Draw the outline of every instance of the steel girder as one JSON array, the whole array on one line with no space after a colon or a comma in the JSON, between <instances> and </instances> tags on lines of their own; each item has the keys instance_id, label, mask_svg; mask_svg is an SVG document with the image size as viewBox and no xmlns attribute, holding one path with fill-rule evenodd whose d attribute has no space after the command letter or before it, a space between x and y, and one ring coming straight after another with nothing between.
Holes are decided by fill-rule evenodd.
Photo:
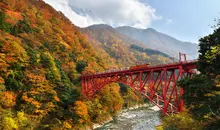
<instances>
[{"instance_id":1,"label":"steel girder","mask_svg":"<svg viewBox=\"0 0 220 130\"><path fill-rule=\"evenodd\" d=\"M184 91L182 88L177 86L177 81L185 77L190 78L194 72L194 69L196 69L196 62L189 64L182 64L184 63L163 67L159 66L138 70L139 69L134 70L130 70L98 74L90 75L85 75L81 77L82 83L82 94L88 96L88 98L92 98L92 96L106 85L115 82L124 84L130 87L135 91L137 91L144 95L148 99L162 110L167 115L176 113L181 112L184 104L181 96L183 95Z\"/></svg>"}]
</instances>

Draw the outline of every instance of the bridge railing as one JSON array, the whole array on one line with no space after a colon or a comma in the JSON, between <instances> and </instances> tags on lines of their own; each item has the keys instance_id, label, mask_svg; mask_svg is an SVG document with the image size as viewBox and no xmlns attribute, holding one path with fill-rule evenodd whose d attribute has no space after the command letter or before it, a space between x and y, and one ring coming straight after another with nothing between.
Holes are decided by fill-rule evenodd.
<instances>
[{"instance_id":1,"label":"bridge railing","mask_svg":"<svg viewBox=\"0 0 220 130\"><path fill-rule=\"evenodd\" d=\"M159 67L170 66L178 64L183 64L190 63L197 62L197 60L189 60L185 61L177 62L162 64L156 65L149 65L149 67L155 68Z\"/></svg>"},{"instance_id":2,"label":"bridge railing","mask_svg":"<svg viewBox=\"0 0 220 130\"><path fill-rule=\"evenodd\" d=\"M151 68L158 68L163 67L170 66L178 64L185 64L190 63L197 62L197 60L188 60L186 61L176 62L164 64L154 65L149 65L146 67ZM98 74L102 74L107 73L121 71L128 70L131 68L129 67L122 67L124 68L110 69L103 72L98 72L93 75Z\"/></svg>"}]
</instances>

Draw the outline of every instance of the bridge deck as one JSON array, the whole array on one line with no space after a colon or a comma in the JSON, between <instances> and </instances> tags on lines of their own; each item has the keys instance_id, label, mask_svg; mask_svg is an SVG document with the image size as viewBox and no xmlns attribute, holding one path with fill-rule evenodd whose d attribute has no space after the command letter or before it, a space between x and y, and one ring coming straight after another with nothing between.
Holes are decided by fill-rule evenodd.
<instances>
[{"instance_id":1,"label":"bridge deck","mask_svg":"<svg viewBox=\"0 0 220 130\"><path fill-rule=\"evenodd\" d=\"M142 94L161 109L167 115L175 113L182 111L183 105L183 101L181 98L184 91L181 87L178 87L176 83L180 79L185 77L190 78L195 71L196 67L197 60L193 60L191 61L177 62L175 63L159 65L154 66L144 65L132 66L130 67L111 70L108 70L104 72L87 75L82 75L81 77L82 89L82 93L89 98L93 97L92 96L106 85L115 82L122 83L130 87L134 90L138 91Z\"/></svg>"},{"instance_id":2,"label":"bridge deck","mask_svg":"<svg viewBox=\"0 0 220 130\"><path fill-rule=\"evenodd\" d=\"M197 60L190 60L192 61L178 62L167 64L158 65L152 66L151 65L149 66L133 69L129 69L128 67L128 69L118 70L113 70L109 72L104 72L92 74L86 75L82 75L83 78L87 78L96 77L112 75L119 74L135 73L139 73L137 72L141 71L145 72L150 71L161 71L162 69L166 69L167 71L171 70L175 70L176 69L180 67L178 66L182 66L184 68L182 69L188 70L196 68L196 66Z\"/></svg>"}]
</instances>

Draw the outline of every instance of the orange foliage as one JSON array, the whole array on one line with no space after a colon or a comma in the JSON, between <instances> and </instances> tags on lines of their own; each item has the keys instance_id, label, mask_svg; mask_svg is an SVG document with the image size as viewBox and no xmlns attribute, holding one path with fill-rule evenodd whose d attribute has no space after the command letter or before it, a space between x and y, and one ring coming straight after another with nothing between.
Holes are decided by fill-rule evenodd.
<instances>
[{"instance_id":1,"label":"orange foliage","mask_svg":"<svg viewBox=\"0 0 220 130\"><path fill-rule=\"evenodd\" d=\"M42 105L38 102L33 100L31 103L37 108L40 108L41 106Z\"/></svg>"},{"instance_id":2,"label":"orange foliage","mask_svg":"<svg viewBox=\"0 0 220 130\"><path fill-rule=\"evenodd\" d=\"M23 18L20 12L16 12L8 10L5 11L5 12L7 16L11 17L9 18L8 18L4 21L10 24L15 25L19 20L23 20Z\"/></svg>"},{"instance_id":3,"label":"orange foliage","mask_svg":"<svg viewBox=\"0 0 220 130\"><path fill-rule=\"evenodd\" d=\"M28 97L27 94L28 93L24 93L22 96L22 100L23 100L33 105L37 108L40 108L41 106L41 104L37 101L32 98Z\"/></svg>"},{"instance_id":4,"label":"orange foliage","mask_svg":"<svg viewBox=\"0 0 220 130\"><path fill-rule=\"evenodd\" d=\"M0 72L6 72L9 65L7 63L3 62L1 63L0 61Z\"/></svg>"},{"instance_id":5,"label":"orange foliage","mask_svg":"<svg viewBox=\"0 0 220 130\"><path fill-rule=\"evenodd\" d=\"M29 82L33 84L36 84L41 83L46 81L45 77L43 76L36 75L32 73L31 74L28 70L27 72L28 72L30 73L26 73L26 76Z\"/></svg>"},{"instance_id":6,"label":"orange foliage","mask_svg":"<svg viewBox=\"0 0 220 130\"><path fill-rule=\"evenodd\" d=\"M24 93L22 96L22 100L26 101L27 102L31 102L35 99L32 98L29 98L27 95L27 93Z\"/></svg>"},{"instance_id":7,"label":"orange foliage","mask_svg":"<svg viewBox=\"0 0 220 130\"><path fill-rule=\"evenodd\" d=\"M13 92L5 91L6 92L2 92L0 95L0 103L3 107L10 108L16 105L16 96Z\"/></svg>"},{"instance_id":8,"label":"orange foliage","mask_svg":"<svg viewBox=\"0 0 220 130\"><path fill-rule=\"evenodd\" d=\"M0 84L4 84L5 83L4 79L0 76Z\"/></svg>"},{"instance_id":9,"label":"orange foliage","mask_svg":"<svg viewBox=\"0 0 220 130\"><path fill-rule=\"evenodd\" d=\"M59 96L55 96L53 97L56 102L59 102L61 100L57 97Z\"/></svg>"},{"instance_id":10,"label":"orange foliage","mask_svg":"<svg viewBox=\"0 0 220 130\"><path fill-rule=\"evenodd\" d=\"M5 61L8 63L12 63L16 62L16 59L13 57L9 55L5 58Z\"/></svg>"},{"instance_id":11,"label":"orange foliage","mask_svg":"<svg viewBox=\"0 0 220 130\"><path fill-rule=\"evenodd\" d=\"M88 120L88 109L85 103L81 101L77 101L76 100L74 109L77 116L78 115L80 117L79 122L82 123L83 123Z\"/></svg>"},{"instance_id":12,"label":"orange foliage","mask_svg":"<svg viewBox=\"0 0 220 130\"><path fill-rule=\"evenodd\" d=\"M14 8L15 12L16 11L22 12L25 11L28 6L27 5L27 4L29 0L14 0L16 1L15 5L16 5Z\"/></svg>"},{"instance_id":13,"label":"orange foliage","mask_svg":"<svg viewBox=\"0 0 220 130\"><path fill-rule=\"evenodd\" d=\"M22 96L22 100L26 101L27 103L28 104L33 106L37 109L34 109L34 113L39 114L45 115L46 114L54 108L56 106L52 103L54 102L49 102L49 101L45 103L42 103L29 96L28 98L27 93L24 93ZM39 94L41 93L35 92L31 91L33 92L28 93L32 96L35 95ZM57 99L54 100L59 100L58 96ZM43 108L40 107L44 106L43 107Z\"/></svg>"}]
</instances>

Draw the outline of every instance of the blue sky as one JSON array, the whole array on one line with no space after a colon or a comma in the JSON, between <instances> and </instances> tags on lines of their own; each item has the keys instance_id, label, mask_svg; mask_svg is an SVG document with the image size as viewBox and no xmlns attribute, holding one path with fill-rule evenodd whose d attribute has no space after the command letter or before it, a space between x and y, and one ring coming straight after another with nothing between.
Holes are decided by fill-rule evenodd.
<instances>
[{"instance_id":1,"label":"blue sky","mask_svg":"<svg viewBox=\"0 0 220 130\"><path fill-rule=\"evenodd\" d=\"M213 29L209 26L215 25L214 18L220 18L220 0L43 0L52 6L57 10L62 12L71 20L74 25L81 27L86 27L95 24L108 24L114 27L123 26L130 26L143 29L150 27L183 41L187 41L197 43L198 39L212 32Z\"/></svg>"},{"instance_id":2,"label":"blue sky","mask_svg":"<svg viewBox=\"0 0 220 130\"><path fill-rule=\"evenodd\" d=\"M212 32L213 29L209 26L215 25L214 18L219 18L220 16L220 0L142 0L142 2L146 2L154 8L156 9L156 14L163 17L163 19L153 21L150 27L175 37L175 38L186 41L197 42L199 38Z\"/></svg>"}]
</instances>

